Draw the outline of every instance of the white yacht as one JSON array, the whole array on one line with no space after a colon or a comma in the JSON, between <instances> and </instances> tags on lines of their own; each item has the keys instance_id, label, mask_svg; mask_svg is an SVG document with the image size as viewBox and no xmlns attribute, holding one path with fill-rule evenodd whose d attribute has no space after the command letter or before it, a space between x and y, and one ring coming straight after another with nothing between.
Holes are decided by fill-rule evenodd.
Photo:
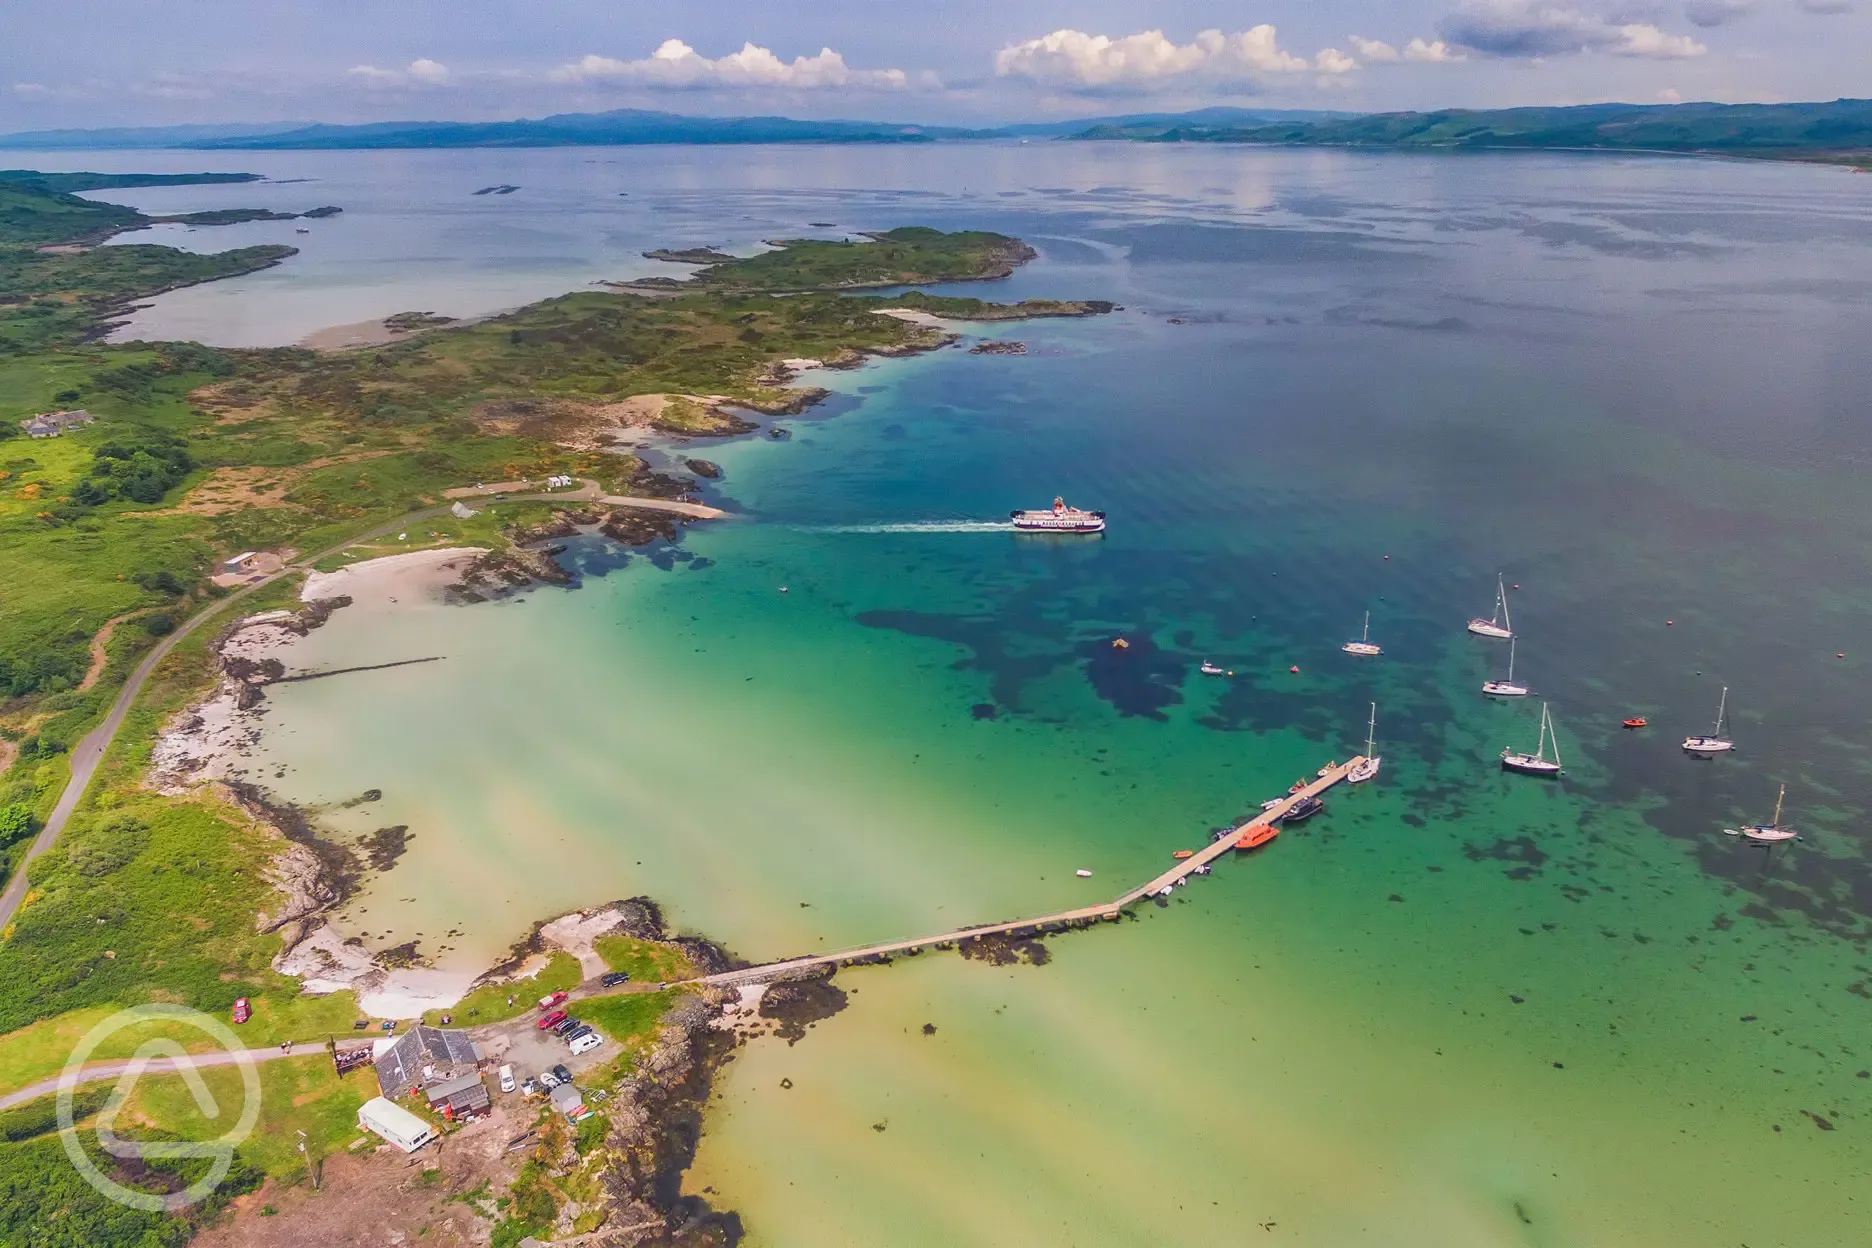
<instances>
[{"instance_id":1,"label":"white yacht","mask_svg":"<svg viewBox=\"0 0 1872 1248\"><path fill-rule=\"evenodd\" d=\"M1711 734L1687 736L1682 745L1683 750L1694 755L1711 755L1734 750L1734 741L1724 734L1726 711L1727 686L1723 686L1717 719Z\"/></svg>"},{"instance_id":2,"label":"white yacht","mask_svg":"<svg viewBox=\"0 0 1872 1248\"><path fill-rule=\"evenodd\" d=\"M1562 765L1558 754L1557 735L1553 729L1547 704L1543 702L1540 738L1536 753L1532 755L1507 749L1502 752L1501 765L1504 770L1545 777L1556 777L1562 773ZM1554 755L1550 760L1545 754L1550 742L1554 750Z\"/></svg>"},{"instance_id":3,"label":"white yacht","mask_svg":"<svg viewBox=\"0 0 1872 1248\"><path fill-rule=\"evenodd\" d=\"M1348 783L1356 784L1368 781L1375 777L1382 765L1382 758L1374 752L1375 734L1375 715L1376 707L1375 702L1371 704L1371 716L1368 722L1368 737L1366 750L1364 756L1346 771L1346 779Z\"/></svg>"},{"instance_id":4,"label":"white yacht","mask_svg":"<svg viewBox=\"0 0 1872 1248\"><path fill-rule=\"evenodd\" d=\"M1374 657L1382 654L1381 646L1369 642L1369 628L1370 612L1366 611L1364 619L1364 625L1361 640L1345 643L1341 649L1346 653L1363 657Z\"/></svg>"},{"instance_id":5,"label":"white yacht","mask_svg":"<svg viewBox=\"0 0 1872 1248\"><path fill-rule=\"evenodd\" d=\"M1513 635L1511 621L1505 597L1505 585L1503 577L1498 573L1498 594L1493 615L1489 619L1472 618L1467 626L1469 632L1481 636L1497 639L1511 639Z\"/></svg>"},{"instance_id":6,"label":"white yacht","mask_svg":"<svg viewBox=\"0 0 1872 1248\"><path fill-rule=\"evenodd\" d=\"M1506 679L1485 681L1481 689L1486 695L1497 697L1524 697L1530 694L1529 688L1514 682L1515 639L1511 638L1509 661Z\"/></svg>"},{"instance_id":7,"label":"white yacht","mask_svg":"<svg viewBox=\"0 0 1872 1248\"><path fill-rule=\"evenodd\" d=\"M1769 823L1744 826L1740 829L1724 828L1725 833L1740 836L1759 843L1776 843L1799 839L1797 831L1780 824L1786 788L1784 783L1780 788L1773 818Z\"/></svg>"}]
</instances>

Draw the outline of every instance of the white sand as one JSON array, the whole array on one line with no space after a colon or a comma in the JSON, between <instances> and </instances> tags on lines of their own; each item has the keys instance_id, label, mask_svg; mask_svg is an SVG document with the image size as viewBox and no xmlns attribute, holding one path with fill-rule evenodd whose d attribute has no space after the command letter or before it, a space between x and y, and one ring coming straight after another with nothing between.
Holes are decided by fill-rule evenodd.
<instances>
[{"instance_id":1,"label":"white sand","mask_svg":"<svg viewBox=\"0 0 1872 1248\"><path fill-rule=\"evenodd\" d=\"M919 310L899 307L875 310L874 314L888 316L914 324L931 328L948 330L951 326L950 322L944 318Z\"/></svg>"},{"instance_id":2,"label":"white sand","mask_svg":"<svg viewBox=\"0 0 1872 1248\"><path fill-rule=\"evenodd\" d=\"M486 552L486 548L459 547L421 550L360 561L333 572L310 572L299 595L306 602L349 596L355 604L375 606L415 598L424 593L434 593L457 580L468 563Z\"/></svg>"}]
</instances>

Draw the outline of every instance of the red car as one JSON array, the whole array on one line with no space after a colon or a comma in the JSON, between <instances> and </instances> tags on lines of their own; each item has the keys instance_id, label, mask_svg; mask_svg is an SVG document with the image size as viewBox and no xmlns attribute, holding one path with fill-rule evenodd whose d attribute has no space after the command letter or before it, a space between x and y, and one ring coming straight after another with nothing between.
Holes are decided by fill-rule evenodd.
<instances>
[{"instance_id":1,"label":"red car","mask_svg":"<svg viewBox=\"0 0 1872 1248\"><path fill-rule=\"evenodd\" d=\"M556 1009L545 1015L537 1021L536 1026L539 1030L547 1030L566 1020L568 1016L566 1011Z\"/></svg>"},{"instance_id":2,"label":"red car","mask_svg":"<svg viewBox=\"0 0 1872 1248\"><path fill-rule=\"evenodd\" d=\"M251 1006L248 998L243 997L238 999L233 1003L231 1015L233 1024L243 1024L251 1018Z\"/></svg>"},{"instance_id":3,"label":"red car","mask_svg":"<svg viewBox=\"0 0 1872 1248\"><path fill-rule=\"evenodd\" d=\"M556 991L541 999L539 1006L542 1010L549 1010L566 1000L568 996L567 991Z\"/></svg>"}]
</instances>

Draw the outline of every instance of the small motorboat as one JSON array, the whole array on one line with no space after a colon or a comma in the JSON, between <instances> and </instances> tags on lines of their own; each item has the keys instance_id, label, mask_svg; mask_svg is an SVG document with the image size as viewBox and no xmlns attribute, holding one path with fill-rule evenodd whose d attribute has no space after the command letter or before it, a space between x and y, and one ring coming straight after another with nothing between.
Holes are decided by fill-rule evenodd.
<instances>
[{"instance_id":1,"label":"small motorboat","mask_svg":"<svg viewBox=\"0 0 1872 1248\"><path fill-rule=\"evenodd\" d=\"M1205 675L1225 675L1227 670L1208 661L1204 661L1199 668L1200 672Z\"/></svg>"},{"instance_id":2,"label":"small motorboat","mask_svg":"<svg viewBox=\"0 0 1872 1248\"><path fill-rule=\"evenodd\" d=\"M1307 788L1307 782L1303 779L1297 779L1287 792L1291 795L1298 793Z\"/></svg>"},{"instance_id":3,"label":"small motorboat","mask_svg":"<svg viewBox=\"0 0 1872 1248\"><path fill-rule=\"evenodd\" d=\"M1075 875L1080 878L1090 878L1093 874L1092 870L1082 868L1075 871Z\"/></svg>"},{"instance_id":4,"label":"small motorboat","mask_svg":"<svg viewBox=\"0 0 1872 1248\"><path fill-rule=\"evenodd\" d=\"M1648 720L1644 717L1631 717L1622 721L1622 726L1627 729L1640 729L1648 726Z\"/></svg>"},{"instance_id":5,"label":"small motorboat","mask_svg":"<svg viewBox=\"0 0 1872 1248\"><path fill-rule=\"evenodd\" d=\"M1316 778L1326 778L1338 765L1335 760L1330 762L1316 771Z\"/></svg>"},{"instance_id":6,"label":"small motorboat","mask_svg":"<svg viewBox=\"0 0 1872 1248\"><path fill-rule=\"evenodd\" d=\"M1307 796L1294 803L1282 817L1282 822L1287 823L1302 822L1321 812L1325 807L1323 800L1316 796Z\"/></svg>"},{"instance_id":7,"label":"small motorboat","mask_svg":"<svg viewBox=\"0 0 1872 1248\"><path fill-rule=\"evenodd\" d=\"M1182 849L1173 853L1172 857L1176 860L1184 860L1194 856L1194 850Z\"/></svg>"},{"instance_id":8,"label":"small motorboat","mask_svg":"<svg viewBox=\"0 0 1872 1248\"><path fill-rule=\"evenodd\" d=\"M1129 648L1130 643L1125 638L1119 637L1112 642L1112 648L1116 650L1125 650Z\"/></svg>"},{"instance_id":9,"label":"small motorboat","mask_svg":"<svg viewBox=\"0 0 1872 1248\"><path fill-rule=\"evenodd\" d=\"M1244 851L1256 849L1278 836L1280 829L1278 824L1258 824L1246 830L1236 844L1236 849Z\"/></svg>"},{"instance_id":10,"label":"small motorboat","mask_svg":"<svg viewBox=\"0 0 1872 1248\"><path fill-rule=\"evenodd\" d=\"M1282 804L1285 799L1279 798L1269 799L1260 804L1260 809L1264 811L1271 809Z\"/></svg>"}]
</instances>

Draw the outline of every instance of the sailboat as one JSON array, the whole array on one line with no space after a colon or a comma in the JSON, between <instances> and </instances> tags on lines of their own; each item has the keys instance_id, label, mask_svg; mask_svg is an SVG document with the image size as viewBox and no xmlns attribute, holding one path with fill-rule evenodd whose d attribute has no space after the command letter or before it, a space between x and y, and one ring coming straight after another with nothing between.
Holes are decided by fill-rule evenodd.
<instances>
[{"instance_id":1,"label":"sailboat","mask_svg":"<svg viewBox=\"0 0 1872 1248\"><path fill-rule=\"evenodd\" d=\"M1728 687L1723 686L1717 720L1711 734L1688 736L1683 742L1682 748L1687 752L1699 755L1709 755L1734 750L1734 742L1723 733Z\"/></svg>"},{"instance_id":2,"label":"sailboat","mask_svg":"<svg viewBox=\"0 0 1872 1248\"><path fill-rule=\"evenodd\" d=\"M1374 753L1375 737L1375 715L1376 707L1375 702L1371 704L1371 715L1368 725L1368 734L1367 747L1363 757L1346 771L1346 782L1355 784L1365 782L1375 777L1381 766L1382 758Z\"/></svg>"},{"instance_id":3,"label":"sailboat","mask_svg":"<svg viewBox=\"0 0 1872 1248\"><path fill-rule=\"evenodd\" d=\"M1532 755L1505 749L1501 757L1501 765L1504 770L1545 777L1556 777L1562 773L1562 765L1558 755L1557 736L1553 729L1547 703L1543 703L1541 723L1541 734L1536 754ZM1555 751L1553 759L1547 758L1545 751L1551 739Z\"/></svg>"},{"instance_id":4,"label":"sailboat","mask_svg":"<svg viewBox=\"0 0 1872 1248\"><path fill-rule=\"evenodd\" d=\"M1740 835L1752 841L1763 843L1775 843L1798 839L1798 834L1794 829L1782 826L1780 822L1785 796L1786 787L1784 783L1780 788L1773 818L1769 823L1744 826L1740 829L1724 828L1725 834Z\"/></svg>"},{"instance_id":5,"label":"sailboat","mask_svg":"<svg viewBox=\"0 0 1872 1248\"><path fill-rule=\"evenodd\" d=\"M1372 657L1380 655L1382 651L1381 647L1369 642L1369 628L1370 612L1366 611L1365 615L1363 632L1360 640L1355 642L1348 642L1342 645L1342 650L1349 654L1366 657Z\"/></svg>"},{"instance_id":6,"label":"sailboat","mask_svg":"<svg viewBox=\"0 0 1872 1248\"><path fill-rule=\"evenodd\" d=\"M1488 619L1472 618L1467 625L1468 631L1477 635L1497 639L1511 639L1513 635L1511 623L1505 596L1505 585L1502 576L1498 573L1498 593L1494 614Z\"/></svg>"},{"instance_id":7,"label":"sailboat","mask_svg":"<svg viewBox=\"0 0 1872 1248\"><path fill-rule=\"evenodd\" d=\"M1516 641L1511 637L1510 655L1506 679L1500 681L1492 680L1484 682L1482 689L1485 695L1500 697L1524 697L1529 695L1530 691L1526 686L1517 684L1513 680Z\"/></svg>"}]
</instances>

